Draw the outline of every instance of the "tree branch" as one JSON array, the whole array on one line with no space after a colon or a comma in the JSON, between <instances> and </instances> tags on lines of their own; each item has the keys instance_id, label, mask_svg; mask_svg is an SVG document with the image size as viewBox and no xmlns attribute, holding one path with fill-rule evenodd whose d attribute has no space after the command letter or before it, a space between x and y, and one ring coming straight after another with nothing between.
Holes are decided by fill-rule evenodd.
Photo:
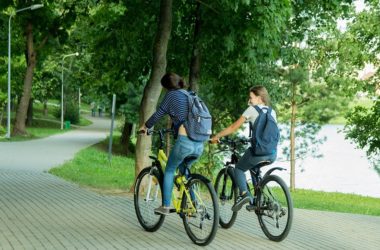
<instances>
[{"instance_id":1,"label":"tree branch","mask_svg":"<svg viewBox=\"0 0 380 250\"><path fill-rule=\"evenodd\" d=\"M219 12L209 5L200 0L194 0L197 2L205 6L217 14L220 14L220 12Z\"/></svg>"},{"instance_id":2,"label":"tree branch","mask_svg":"<svg viewBox=\"0 0 380 250\"><path fill-rule=\"evenodd\" d=\"M36 50L40 50L46 43L49 37L49 35L46 35L39 45L36 47Z\"/></svg>"}]
</instances>

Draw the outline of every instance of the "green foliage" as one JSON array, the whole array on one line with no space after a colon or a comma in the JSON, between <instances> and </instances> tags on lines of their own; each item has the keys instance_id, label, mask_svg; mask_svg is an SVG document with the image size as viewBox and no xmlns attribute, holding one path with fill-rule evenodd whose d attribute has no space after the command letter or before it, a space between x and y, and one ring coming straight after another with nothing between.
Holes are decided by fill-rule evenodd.
<instances>
[{"instance_id":1,"label":"green foliage","mask_svg":"<svg viewBox=\"0 0 380 250\"><path fill-rule=\"evenodd\" d=\"M79 111L78 104L74 102L70 101L68 101L65 106L64 119L65 121L69 121L73 124L78 124L79 122Z\"/></svg>"},{"instance_id":2,"label":"green foliage","mask_svg":"<svg viewBox=\"0 0 380 250\"><path fill-rule=\"evenodd\" d=\"M321 125L313 123L307 122L300 122L296 124L295 137L295 157L297 160L297 165L304 171L303 164L305 158L310 157L318 158L324 156L319 153L319 146L325 142L327 138L323 137L319 138L317 135L321 128ZM290 136L290 124L281 124L280 128L281 132L281 136L280 141L282 145L282 154L287 158L283 159L277 159L283 161L290 161L290 151L291 149L288 143Z\"/></svg>"},{"instance_id":3,"label":"green foliage","mask_svg":"<svg viewBox=\"0 0 380 250\"><path fill-rule=\"evenodd\" d=\"M364 148L369 156L374 155L372 156L380 155L380 100L378 99L371 108L360 107L355 107L353 111L346 116L347 120L347 123L345 127L346 137L352 139L360 148Z\"/></svg>"},{"instance_id":4,"label":"green foliage","mask_svg":"<svg viewBox=\"0 0 380 250\"><path fill-rule=\"evenodd\" d=\"M74 101L69 100L64 103L64 121L70 121L72 125L73 124L79 124L79 110L78 103ZM56 109L54 110L55 114L56 119L60 119L61 115L61 109Z\"/></svg>"}]
</instances>

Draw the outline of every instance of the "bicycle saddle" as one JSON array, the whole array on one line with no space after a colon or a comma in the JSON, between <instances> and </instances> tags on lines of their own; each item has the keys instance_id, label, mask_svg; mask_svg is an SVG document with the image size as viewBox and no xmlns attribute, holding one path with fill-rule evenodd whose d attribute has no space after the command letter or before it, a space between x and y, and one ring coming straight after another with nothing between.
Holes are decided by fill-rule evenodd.
<instances>
[{"instance_id":1,"label":"bicycle saddle","mask_svg":"<svg viewBox=\"0 0 380 250\"><path fill-rule=\"evenodd\" d=\"M263 160L265 161L261 161L256 164L254 168L260 168L271 164L274 162L267 160Z\"/></svg>"},{"instance_id":2,"label":"bicycle saddle","mask_svg":"<svg viewBox=\"0 0 380 250\"><path fill-rule=\"evenodd\" d=\"M199 156L197 155L191 155L193 154L186 156L184 160L184 163L187 164L192 161L197 159Z\"/></svg>"}]
</instances>

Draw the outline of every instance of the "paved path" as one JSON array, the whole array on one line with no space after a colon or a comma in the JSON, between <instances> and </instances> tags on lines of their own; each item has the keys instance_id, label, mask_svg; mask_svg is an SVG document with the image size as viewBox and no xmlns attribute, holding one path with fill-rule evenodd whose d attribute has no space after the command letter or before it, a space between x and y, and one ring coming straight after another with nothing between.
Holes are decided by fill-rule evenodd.
<instances>
[{"instance_id":1,"label":"paved path","mask_svg":"<svg viewBox=\"0 0 380 250\"><path fill-rule=\"evenodd\" d=\"M110 119L87 117L94 122L92 125L83 128L41 139L36 140L13 142L0 142L0 169L24 170L37 171L45 171L49 169L53 166L57 166L67 160L72 159L76 152L77 152L81 149L96 143L104 139L109 132L110 126Z\"/></svg>"},{"instance_id":2,"label":"paved path","mask_svg":"<svg viewBox=\"0 0 380 250\"><path fill-rule=\"evenodd\" d=\"M160 230L154 233L145 232L139 225L134 212L133 202L130 195L118 196L101 195L79 187L49 174L43 171L51 167L48 163L38 162L44 154L38 155L37 151L50 149L49 158L57 158L61 161L65 160L72 153L104 137L105 133L101 132L98 139L93 138L97 132L91 132L87 129L72 132L42 140L44 147L38 148L31 142L19 143L16 152L9 150L7 146L14 147L12 143L0 143L0 158L12 159L8 154L16 155L24 150L33 156L32 152L37 153L31 160L24 158L24 165L20 159L0 163L0 249L179 249L196 249L201 248L193 244L187 236L179 217L175 215L168 216ZM243 211L232 228L227 230L219 228L215 240L205 249L379 249L380 243L380 217L347 214L295 209L293 227L288 237L282 242L278 243L269 241L261 231L257 219L254 214ZM63 155L51 149L62 150L64 146L58 147L56 143L66 144L73 151L68 151ZM34 146L26 148L26 144ZM45 164L42 168L37 164ZM73 144L78 144L74 150ZM91 127L95 130L98 125ZM11 165L16 161L18 165ZM87 133L91 138L85 137Z\"/></svg>"}]
</instances>

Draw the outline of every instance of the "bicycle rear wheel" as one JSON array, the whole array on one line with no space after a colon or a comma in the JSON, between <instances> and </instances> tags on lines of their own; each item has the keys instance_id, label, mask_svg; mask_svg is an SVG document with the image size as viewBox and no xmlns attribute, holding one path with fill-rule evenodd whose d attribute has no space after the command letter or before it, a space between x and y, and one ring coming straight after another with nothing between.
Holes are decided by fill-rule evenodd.
<instances>
[{"instance_id":1,"label":"bicycle rear wheel","mask_svg":"<svg viewBox=\"0 0 380 250\"><path fill-rule=\"evenodd\" d=\"M192 175L187 186L187 190L189 190L190 195L189 197L184 193L181 206L184 226L187 233L191 240L196 244L202 246L208 245L214 238L218 227L219 213L218 203L216 194L211 182L202 176L198 175Z\"/></svg>"},{"instance_id":2,"label":"bicycle rear wheel","mask_svg":"<svg viewBox=\"0 0 380 250\"><path fill-rule=\"evenodd\" d=\"M233 212L231 209L234 204L238 194L238 191L234 183L234 180L232 174L229 170L223 169L218 173L215 184L215 191L217 195L219 206L219 224L224 228L229 228L233 225L235 221L237 216L237 212Z\"/></svg>"},{"instance_id":3,"label":"bicycle rear wheel","mask_svg":"<svg viewBox=\"0 0 380 250\"><path fill-rule=\"evenodd\" d=\"M260 226L264 233L270 240L279 242L286 238L290 230L293 218L293 205L290 193L284 181L279 177L275 175L270 175L265 177L260 184L260 188L257 194L257 213Z\"/></svg>"},{"instance_id":4,"label":"bicycle rear wheel","mask_svg":"<svg viewBox=\"0 0 380 250\"><path fill-rule=\"evenodd\" d=\"M136 180L134 191L134 204L137 218L140 224L146 231L153 232L159 229L165 219L165 215L156 215L153 210L161 205L162 205L162 196L159 173L155 171L154 167L149 167L142 170L138 176Z\"/></svg>"}]
</instances>

